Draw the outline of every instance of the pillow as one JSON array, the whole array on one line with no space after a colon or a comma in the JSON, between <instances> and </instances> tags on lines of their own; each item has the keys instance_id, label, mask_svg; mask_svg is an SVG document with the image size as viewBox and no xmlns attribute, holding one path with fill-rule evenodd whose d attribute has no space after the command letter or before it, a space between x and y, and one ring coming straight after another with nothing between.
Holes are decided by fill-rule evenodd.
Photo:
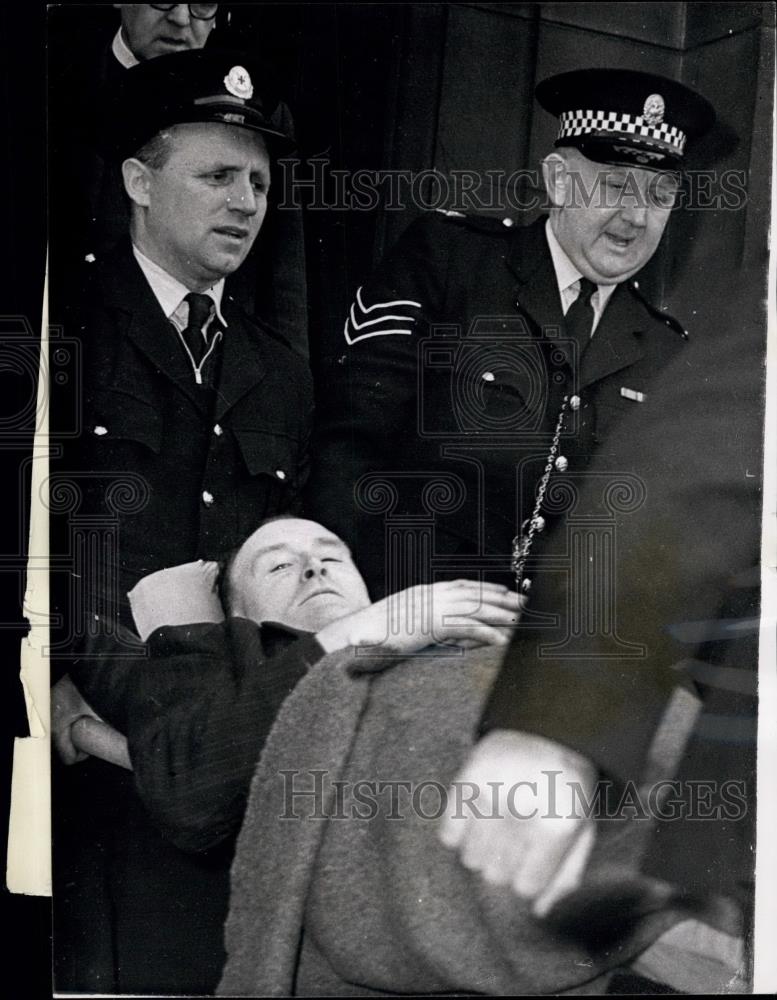
<instances>
[{"instance_id":1,"label":"pillow","mask_svg":"<svg viewBox=\"0 0 777 1000\"><path fill-rule=\"evenodd\" d=\"M222 622L225 617L216 588L218 563L199 560L160 570L143 577L128 594L135 625L140 638L144 641L159 627L192 624L202 622Z\"/></svg>"}]
</instances>

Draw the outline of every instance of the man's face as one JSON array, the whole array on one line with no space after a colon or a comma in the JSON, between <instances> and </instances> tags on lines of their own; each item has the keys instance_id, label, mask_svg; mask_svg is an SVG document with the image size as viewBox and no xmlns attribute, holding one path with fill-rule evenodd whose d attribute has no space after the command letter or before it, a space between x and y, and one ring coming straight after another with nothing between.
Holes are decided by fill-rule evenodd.
<instances>
[{"instance_id":1,"label":"man's face","mask_svg":"<svg viewBox=\"0 0 777 1000\"><path fill-rule=\"evenodd\" d=\"M202 48L215 24L215 17L209 20L195 19L190 16L187 4L174 5L167 11L158 10L148 4L120 4L122 26L122 30L126 43L138 60L142 61L173 52Z\"/></svg>"},{"instance_id":2,"label":"man's face","mask_svg":"<svg viewBox=\"0 0 777 1000\"><path fill-rule=\"evenodd\" d=\"M263 139L258 133L235 126L217 123L178 125L172 131L172 151L163 166L156 169L148 167L142 216L135 237L141 250L192 290L201 291L237 269L248 253L261 227L266 211L270 177L270 162Z\"/></svg>"},{"instance_id":3,"label":"man's face","mask_svg":"<svg viewBox=\"0 0 777 1000\"><path fill-rule=\"evenodd\" d=\"M669 218L678 188L676 174L594 163L576 150L565 150L566 171L564 171L563 199L559 185L548 189L556 207L551 214L551 225L558 241L571 260L585 277L599 284L615 284L626 280L643 268L656 251Z\"/></svg>"},{"instance_id":4,"label":"man's face","mask_svg":"<svg viewBox=\"0 0 777 1000\"><path fill-rule=\"evenodd\" d=\"M315 522L301 519L284 518L262 526L244 543L231 567L232 613L258 622L274 621L303 630L315 632L339 618L371 605L366 585L354 564L347 546L335 535Z\"/></svg>"}]
</instances>

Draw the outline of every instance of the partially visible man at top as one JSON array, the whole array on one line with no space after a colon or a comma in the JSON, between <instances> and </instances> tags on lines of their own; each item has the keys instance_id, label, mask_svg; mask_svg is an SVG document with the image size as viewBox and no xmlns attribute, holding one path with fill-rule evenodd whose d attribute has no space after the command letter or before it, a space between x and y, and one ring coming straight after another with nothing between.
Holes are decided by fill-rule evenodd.
<instances>
[{"instance_id":1,"label":"partially visible man at top","mask_svg":"<svg viewBox=\"0 0 777 1000\"><path fill-rule=\"evenodd\" d=\"M55 290L60 283L68 284L86 256L99 258L116 245L126 231L128 216L123 184L118 170L104 154L100 141L103 115L100 102L107 89L119 83L128 69L160 56L205 48L218 22L219 4L114 4L122 19L110 42L102 37L96 45L53 35L49 48L50 98L50 189L51 199L52 279ZM250 313L254 313L280 330L298 353L308 356L304 249L301 212L297 209L272 213L260 249L252 248L251 256L232 283L232 292ZM294 136L293 118L287 106L278 100L271 112L274 126L286 135ZM66 11L58 11L60 21L66 23ZM258 83L259 66L254 65L254 80ZM267 90L267 74L263 74L263 87ZM79 116L74 119L73 108L79 108Z\"/></svg>"},{"instance_id":2,"label":"partially visible man at top","mask_svg":"<svg viewBox=\"0 0 777 1000\"><path fill-rule=\"evenodd\" d=\"M54 550L82 554L69 576L70 594L55 586L55 604L72 632L59 639L67 653L75 685L111 683L110 665L127 646L116 643L131 619L125 596L138 579L154 569L199 558L217 558L241 541L261 518L294 509L305 476L312 389L306 365L277 332L250 317L225 287L225 280L242 265L264 222L273 158L292 143L270 120L275 103L265 95L250 56L216 50L195 50L153 58L125 71L103 121L104 150L120 170L129 206L129 228L111 252L83 265L85 287L70 286L57 319L78 343L83 368L79 384L53 387L52 435L63 429L74 390L82 417L81 434L65 443L61 461L52 464L56 480L79 495L78 509L53 519ZM187 862L152 829L126 775L90 760L56 781L58 820L54 833L57 869L58 984L66 988L127 992L144 988L208 990L215 979L226 883L221 861ZM107 668L95 681L90 669ZM125 677L131 700L132 670Z\"/></svg>"},{"instance_id":3,"label":"partially visible man at top","mask_svg":"<svg viewBox=\"0 0 777 1000\"><path fill-rule=\"evenodd\" d=\"M111 48L113 54L123 67L128 68L142 61L166 54L203 47L215 25L219 4L113 4L121 13L121 25L114 37Z\"/></svg>"}]
</instances>

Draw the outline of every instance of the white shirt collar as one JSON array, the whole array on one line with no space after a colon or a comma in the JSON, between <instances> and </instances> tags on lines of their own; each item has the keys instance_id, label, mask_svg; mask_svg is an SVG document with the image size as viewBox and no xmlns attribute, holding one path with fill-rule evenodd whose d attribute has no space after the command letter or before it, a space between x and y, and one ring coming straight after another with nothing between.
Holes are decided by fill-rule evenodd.
<instances>
[{"instance_id":1,"label":"white shirt collar","mask_svg":"<svg viewBox=\"0 0 777 1000\"><path fill-rule=\"evenodd\" d=\"M184 325L188 317L188 304L182 302L190 290L162 267L145 255L133 243L133 253L166 317L174 322L183 303L187 314L182 317ZM215 307L215 314L221 326L226 327L226 323L221 312L221 303L223 295L225 278L222 278L210 288L202 292L213 300Z\"/></svg>"},{"instance_id":2,"label":"white shirt collar","mask_svg":"<svg viewBox=\"0 0 777 1000\"><path fill-rule=\"evenodd\" d=\"M126 43L124 39L122 28L120 26L116 34L113 39L111 48L114 56L123 67L128 69L138 65L139 61Z\"/></svg>"},{"instance_id":3,"label":"white shirt collar","mask_svg":"<svg viewBox=\"0 0 777 1000\"><path fill-rule=\"evenodd\" d=\"M562 308L564 315L575 300L579 292L578 282L583 276L570 259L558 241L552 229L550 219L546 221L546 236L556 276ZM591 301L594 311L594 319L593 330L597 326L606 305L617 286L613 284L609 285L603 285L597 284L597 291Z\"/></svg>"}]
</instances>

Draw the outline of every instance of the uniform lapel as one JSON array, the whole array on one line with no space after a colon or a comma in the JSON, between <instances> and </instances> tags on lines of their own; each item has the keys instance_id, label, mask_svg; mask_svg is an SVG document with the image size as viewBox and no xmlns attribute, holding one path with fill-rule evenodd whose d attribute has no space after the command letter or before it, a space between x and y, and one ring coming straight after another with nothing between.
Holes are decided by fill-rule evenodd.
<instances>
[{"instance_id":1,"label":"uniform lapel","mask_svg":"<svg viewBox=\"0 0 777 1000\"><path fill-rule=\"evenodd\" d=\"M513 242L506 258L507 265L517 278L516 305L529 320L533 332L539 335L544 330L546 337L550 331L556 331L559 337L564 337L564 320L556 278L545 232L546 217L543 216L530 226L514 230ZM571 357L571 351L564 352Z\"/></svg>"},{"instance_id":2,"label":"uniform lapel","mask_svg":"<svg viewBox=\"0 0 777 1000\"><path fill-rule=\"evenodd\" d=\"M632 300L624 286L620 285L612 294L589 346L583 356L581 370L581 388L601 380L607 376L638 361L643 355L641 341L645 319L643 311L636 311Z\"/></svg>"},{"instance_id":3,"label":"uniform lapel","mask_svg":"<svg viewBox=\"0 0 777 1000\"><path fill-rule=\"evenodd\" d=\"M126 335L152 363L157 371L173 382L203 411L207 410L207 400L196 384L190 362L171 323L166 318L132 253L131 245L128 241L115 252L114 260L103 276L103 301L127 315Z\"/></svg>"},{"instance_id":4,"label":"uniform lapel","mask_svg":"<svg viewBox=\"0 0 777 1000\"><path fill-rule=\"evenodd\" d=\"M557 281L545 233L545 216L528 227L517 229L506 262L517 278L516 304L529 319L535 332L558 329L560 340L558 346L565 354L569 365L573 363L572 350L565 340L563 311L561 307ZM641 337L644 327L644 312L634 310L634 303L624 287L620 285L611 297L582 362L581 387L594 383L614 372L632 364L642 357Z\"/></svg>"},{"instance_id":5,"label":"uniform lapel","mask_svg":"<svg viewBox=\"0 0 777 1000\"><path fill-rule=\"evenodd\" d=\"M262 341L265 334L259 327L246 323L232 297L226 293L221 306L227 326L222 343L221 371L216 406L216 418L220 419L238 400L262 382L269 373L269 361Z\"/></svg>"}]
</instances>

